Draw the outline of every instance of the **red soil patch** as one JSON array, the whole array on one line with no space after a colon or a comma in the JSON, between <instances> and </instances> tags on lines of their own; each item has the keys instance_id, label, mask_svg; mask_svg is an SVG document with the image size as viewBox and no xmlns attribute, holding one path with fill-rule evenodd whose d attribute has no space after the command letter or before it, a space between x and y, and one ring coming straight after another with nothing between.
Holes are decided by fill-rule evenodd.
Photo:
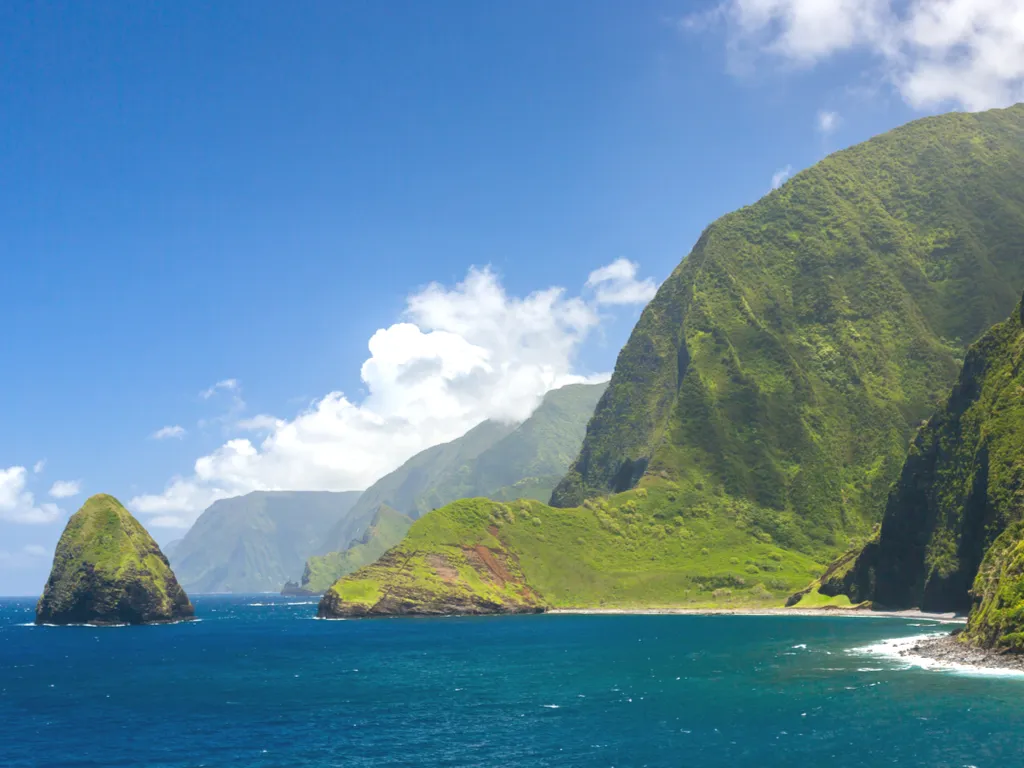
<instances>
[{"instance_id":1,"label":"red soil patch","mask_svg":"<svg viewBox=\"0 0 1024 768\"><path fill-rule=\"evenodd\" d=\"M472 550L489 571L491 576L498 582L500 586L504 586L508 582L514 580L504 565L494 554L490 549L482 545L478 545Z\"/></svg>"},{"instance_id":2,"label":"red soil patch","mask_svg":"<svg viewBox=\"0 0 1024 768\"><path fill-rule=\"evenodd\" d=\"M428 556L427 561L438 577L447 583L455 583L458 579L458 573L456 569L452 568L442 556L434 554Z\"/></svg>"}]
</instances>

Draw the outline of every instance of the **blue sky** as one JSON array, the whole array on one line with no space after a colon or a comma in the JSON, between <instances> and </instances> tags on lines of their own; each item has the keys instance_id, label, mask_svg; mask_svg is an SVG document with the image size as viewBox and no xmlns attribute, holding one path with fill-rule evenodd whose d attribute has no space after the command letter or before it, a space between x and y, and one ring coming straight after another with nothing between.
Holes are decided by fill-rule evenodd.
<instances>
[{"instance_id":1,"label":"blue sky","mask_svg":"<svg viewBox=\"0 0 1024 768\"><path fill-rule=\"evenodd\" d=\"M832 152L926 113L1006 104L1020 95L1021 68L988 72L980 56L957 56L954 70L933 71L961 51L1001 45L1016 66L1024 43L994 22L1013 0L951 1L978 19L939 18L938 37L903 3L836 1L829 16L808 0L480 2L436 2L38 3L0 7L0 248L6 287L0 307L4 336L0 382L0 594L37 594L63 523L89 493L109 492L128 502L162 543L176 537L213 497L259 487L342 488L364 486L417 450L460 433L480 418L522 418L550 386L608 372L650 292L673 269L713 218L764 196L776 181Z\"/></svg>"}]
</instances>

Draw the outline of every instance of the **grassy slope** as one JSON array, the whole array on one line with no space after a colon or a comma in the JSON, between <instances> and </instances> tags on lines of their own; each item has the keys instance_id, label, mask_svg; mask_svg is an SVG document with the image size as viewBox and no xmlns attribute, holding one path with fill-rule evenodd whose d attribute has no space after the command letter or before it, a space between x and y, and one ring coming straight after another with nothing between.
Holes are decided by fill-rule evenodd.
<instances>
[{"instance_id":1,"label":"grassy slope","mask_svg":"<svg viewBox=\"0 0 1024 768\"><path fill-rule=\"evenodd\" d=\"M52 570L41 601L51 613L61 613L70 609L98 585L106 585L115 592L130 582L149 592L158 612L171 616L179 604L188 602L160 548L145 529L114 497L104 494L91 496L69 520L57 546Z\"/></svg>"},{"instance_id":2,"label":"grassy slope","mask_svg":"<svg viewBox=\"0 0 1024 768\"><path fill-rule=\"evenodd\" d=\"M397 585L416 593L425 604L455 589L469 590L491 600L512 599L482 571L473 568L465 554L480 544L516 563L525 584L552 607L608 606L615 607L674 605L747 605L776 604L823 567L809 557L752 537L736 526L721 527L701 510L681 510L675 490L667 484L657 488L630 491L574 509L558 509L528 499L505 504L480 498L457 502L427 515L413 525L405 539L381 561L340 580L331 590L344 601L370 606ZM440 555L460 572L457 584L446 582L431 561Z\"/></svg>"},{"instance_id":3,"label":"grassy slope","mask_svg":"<svg viewBox=\"0 0 1024 768\"><path fill-rule=\"evenodd\" d=\"M363 536L357 544L342 552L333 552L326 555L310 557L307 561L301 584L302 588L314 592L321 593L328 589L336 580L374 562L403 539L413 522L410 518L385 505L381 505Z\"/></svg>"},{"instance_id":4,"label":"grassy slope","mask_svg":"<svg viewBox=\"0 0 1024 768\"><path fill-rule=\"evenodd\" d=\"M821 559L841 552L878 522L889 486L897 476L912 433L942 399L956 376L966 344L1010 311L1024 282L1024 192L1018 168L1024 167L1024 106L974 115L954 114L922 120L824 159L757 203L714 222L646 309L619 359L610 385L596 411L579 458L552 497L558 506L573 506L590 497L665 480L678 484L680 504L711 511L735 509L750 531L766 535L780 545Z\"/></svg>"}]
</instances>

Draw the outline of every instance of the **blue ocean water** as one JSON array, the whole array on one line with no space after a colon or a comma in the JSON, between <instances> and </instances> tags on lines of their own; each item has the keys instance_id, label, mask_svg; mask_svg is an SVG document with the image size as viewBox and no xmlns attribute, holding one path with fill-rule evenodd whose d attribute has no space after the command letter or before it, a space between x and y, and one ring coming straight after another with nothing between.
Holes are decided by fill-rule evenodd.
<instances>
[{"instance_id":1,"label":"blue ocean water","mask_svg":"<svg viewBox=\"0 0 1024 768\"><path fill-rule=\"evenodd\" d=\"M848 649L944 628L904 619L746 616L574 616L316 621L310 600L251 597L197 597L198 623L154 627L70 628L31 627L32 600L0 600L0 766L247 766L787 766L1024 766L1024 678L976 677L916 669Z\"/></svg>"}]
</instances>

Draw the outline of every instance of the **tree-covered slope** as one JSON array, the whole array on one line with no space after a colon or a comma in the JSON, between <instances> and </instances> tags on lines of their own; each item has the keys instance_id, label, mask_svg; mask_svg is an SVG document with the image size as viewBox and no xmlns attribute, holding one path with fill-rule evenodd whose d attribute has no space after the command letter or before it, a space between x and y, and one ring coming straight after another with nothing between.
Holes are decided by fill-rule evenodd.
<instances>
[{"instance_id":1,"label":"tree-covered slope","mask_svg":"<svg viewBox=\"0 0 1024 768\"><path fill-rule=\"evenodd\" d=\"M76 624L80 623L113 624L127 623L136 624L165 622L191 618L194 612L190 602L156 543L140 523L112 496L101 494L92 497L70 518L57 546L51 573L37 607L36 622L43 624Z\"/></svg>"},{"instance_id":2,"label":"tree-covered slope","mask_svg":"<svg viewBox=\"0 0 1024 768\"><path fill-rule=\"evenodd\" d=\"M619 357L610 385L599 403L578 458L553 495L553 504L568 507L602 494L668 481L678 485L680 505L743 509L739 522L785 547L822 556L838 552L877 521L914 429L940 402L955 379L966 344L1010 312L1024 283L1024 106L978 114L952 114L921 120L830 156L753 205L715 221L649 304Z\"/></svg>"},{"instance_id":3,"label":"tree-covered slope","mask_svg":"<svg viewBox=\"0 0 1024 768\"><path fill-rule=\"evenodd\" d=\"M204 512L173 551L172 561L182 583L191 592L253 592L278 591L286 581L302 572L306 559L315 551L329 529L349 517L360 492L259 492L217 501Z\"/></svg>"},{"instance_id":4,"label":"tree-covered slope","mask_svg":"<svg viewBox=\"0 0 1024 768\"><path fill-rule=\"evenodd\" d=\"M934 611L965 611L974 605L964 638L988 646L996 645L1024 650L1024 600L1022 520L1024 513L1024 327L1020 305L1009 319L993 328L969 350L959 379L945 403L920 430L911 447L899 480L890 495L879 536L865 547L845 579L845 588L855 600L868 599L883 607L918 607Z\"/></svg>"},{"instance_id":5,"label":"tree-covered slope","mask_svg":"<svg viewBox=\"0 0 1024 768\"><path fill-rule=\"evenodd\" d=\"M411 518L383 504L378 508L364 534L347 550L309 557L297 591L322 594L338 579L374 562L389 549L400 543L413 523Z\"/></svg>"}]
</instances>

